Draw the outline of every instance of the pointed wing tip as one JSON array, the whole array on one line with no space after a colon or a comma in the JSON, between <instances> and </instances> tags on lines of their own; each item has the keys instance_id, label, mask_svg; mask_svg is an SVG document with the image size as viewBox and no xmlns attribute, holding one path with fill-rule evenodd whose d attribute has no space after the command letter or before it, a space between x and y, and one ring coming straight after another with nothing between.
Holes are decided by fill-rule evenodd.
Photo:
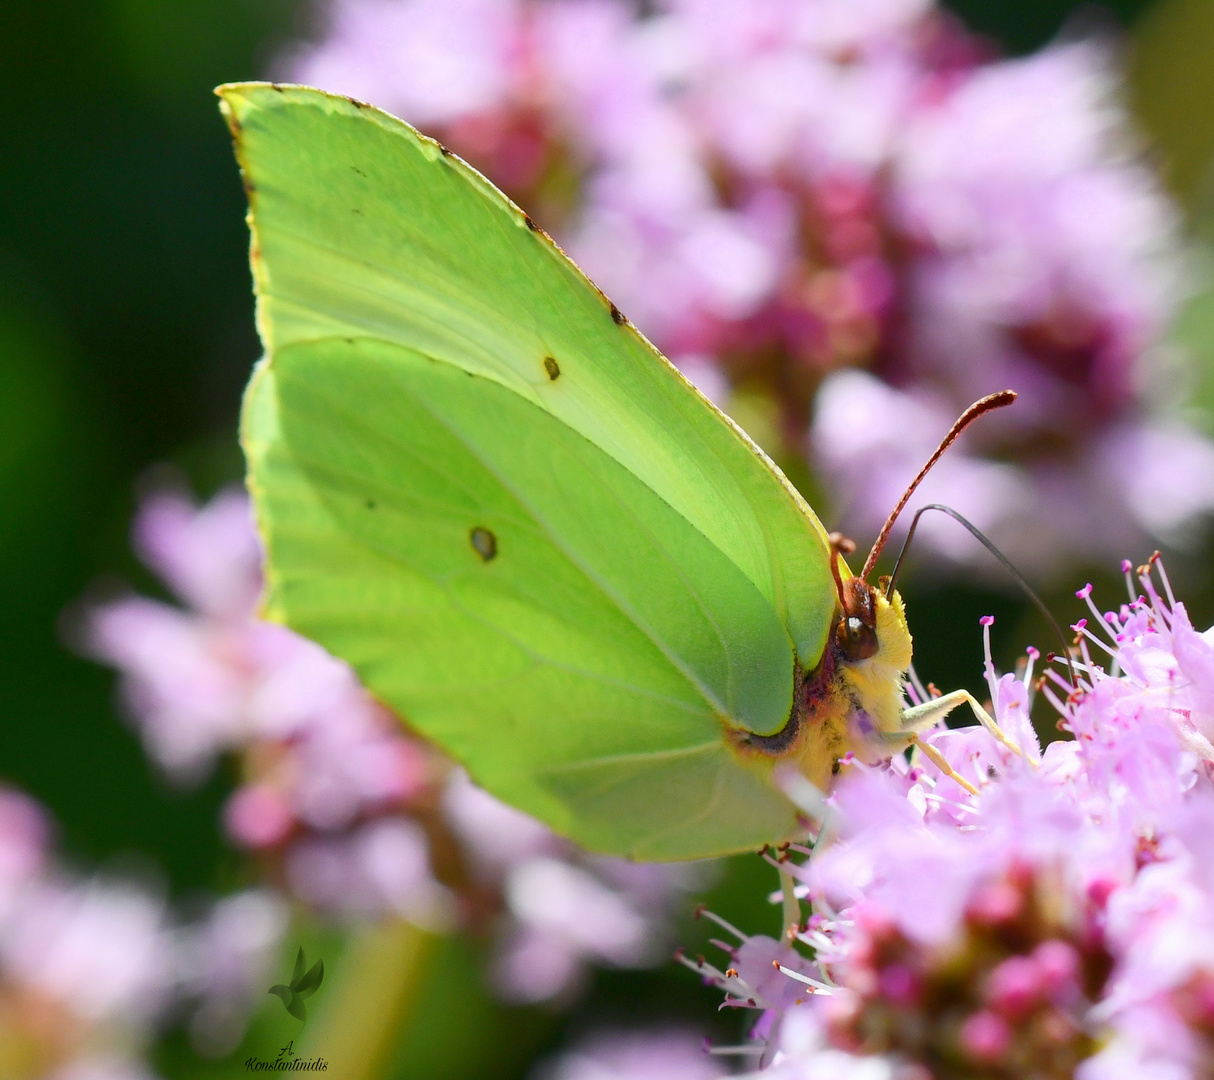
<instances>
[{"instance_id":1,"label":"pointed wing tip","mask_svg":"<svg viewBox=\"0 0 1214 1080\"><path fill-rule=\"evenodd\" d=\"M339 94L306 84L284 83L254 80L218 84L212 92L230 109L246 109L255 105L270 106L285 101L297 102L308 99L325 103L343 110L352 107L357 111L383 111L369 103L348 95Z\"/></svg>"},{"instance_id":2,"label":"pointed wing tip","mask_svg":"<svg viewBox=\"0 0 1214 1080\"><path fill-rule=\"evenodd\" d=\"M271 84L263 82L248 81L224 83L215 87L213 92L220 100L222 110L227 113L234 113L246 109L254 96L261 90L268 88Z\"/></svg>"},{"instance_id":3,"label":"pointed wing tip","mask_svg":"<svg viewBox=\"0 0 1214 1080\"><path fill-rule=\"evenodd\" d=\"M299 84L279 83L260 81L243 81L219 84L212 92L220 99L220 110L228 117L230 125L234 124L234 135L239 137L240 120L252 109L272 107L279 101L289 99L298 100L302 97L313 96L321 98L335 98L336 96L315 88Z\"/></svg>"},{"instance_id":4,"label":"pointed wing tip","mask_svg":"<svg viewBox=\"0 0 1214 1080\"><path fill-rule=\"evenodd\" d=\"M225 82L214 87L213 92L216 96L222 99L226 99L232 96L236 96L244 89L248 87L258 85L257 83L243 82Z\"/></svg>"},{"instance_id":5,"label":"pointed wing tip","mask_svg":"<svg viewBox=\"0 0 1214 1080\"><path fill-rule=\"evenodd\" d=\"M322 90L302 84L272 82L263 80L246 80L222 83L216 86L213 91L221 99L245 98L266 92L273 92L281 95L291 91L305 90L312 93L333 96Z\"/></svg>"}]
</instances>

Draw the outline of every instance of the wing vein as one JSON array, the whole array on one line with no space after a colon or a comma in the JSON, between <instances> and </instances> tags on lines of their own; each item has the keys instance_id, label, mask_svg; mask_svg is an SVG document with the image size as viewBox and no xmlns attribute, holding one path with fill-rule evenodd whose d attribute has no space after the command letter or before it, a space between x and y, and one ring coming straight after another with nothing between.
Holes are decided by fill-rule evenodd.
<instances>
[{"instance_id":1,"label":"wing vein","mask_svg":"<svg viewBox=\"0 0 1214 1080\"><path fill-rule=\"evenodd\" d=\"M700 695L708 705L719 713L729 715L730 711L690 668L661 635L654 630L624 598L611 588L603 577L576 554L551 523L519 489L495 467L463 430L453 425L426 402L414 394L406 381L398 380L401 389L433 420L465 448L501 485L529 515L539 529L576 569L608 600L610 604L645 636ZM673 566L681 582L687 587L687 580L665 548L654 540L652 533L637 521L667 564ZM688 587L688 591L713 628L718 640L722 641L720 627L705 609L699 593ZM356 418L336 400L330 398L330 407L333 412L352 420ZM635 514L607 487L607 492L615 505L636 521ZM409 449L385 432L380 436L395 449ZM585 437L566 425L567 429L584 441ZM556 422L561 422L547 413Z\"/></svg>"}]
</instances>

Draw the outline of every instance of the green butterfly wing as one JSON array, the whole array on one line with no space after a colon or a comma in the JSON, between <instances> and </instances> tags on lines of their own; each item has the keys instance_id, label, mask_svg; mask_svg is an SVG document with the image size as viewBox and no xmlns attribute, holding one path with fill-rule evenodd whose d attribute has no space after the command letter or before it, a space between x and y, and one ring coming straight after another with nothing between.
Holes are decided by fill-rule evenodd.
<instances>
[{"instance_id":1,"label":"green butterfly wing","mask_svg":"<svg viewBox=\"0 0 1214 1080\"><path fill-rule=\"evenodd\" d=\"M752 443L684 380L526 217L476 172L406 125L374 109L308 88L248 84L220 88L249 194L259 326L268 354L245 399L244 434L251 484L269 554L267 612L350 661L371 690L463 761L483 786L594 849L645 858L689 858L760 846L795 830L793 809L770 785L763 763L741 761L727 745L723 724L769 735L784 726L791 708L794 660L812 668L822 653L835 604L826 536L810 509Z\"/></svg>"}]
</instances>

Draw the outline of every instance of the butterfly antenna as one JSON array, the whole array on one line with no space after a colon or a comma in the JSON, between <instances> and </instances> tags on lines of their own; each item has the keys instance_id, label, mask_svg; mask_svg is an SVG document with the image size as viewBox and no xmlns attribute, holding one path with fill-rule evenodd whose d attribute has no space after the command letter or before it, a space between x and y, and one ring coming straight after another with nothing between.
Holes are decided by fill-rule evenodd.
<instances>
[{"instance_id":1,"label":"butterfly antenna","mask_svg":"<svg viewBox=\"0 0 1214 1080\"><path fill-rule=\"evenodd\" d=\"M839 532L831 532L829 536L831 551L830 567L840 604L845 610L847 606L847 596L839 565L841 557L848 555L854 552L856 546L854 542Z\"/></svg>"},{"instance_id":2,"label":"butterfly antenna","mask_svg":"<svg viewBox=\"0 0 1214 1080\"><path fill-rule=\"evenodd\" d=\"M941 511L951 517L964 527L999 561L1043 615L1062 644L1061 657L1066 661L1073 688L1078 688L1077 678L1071 659L1070 648L1058 623L1048 608L1013 564L980 530L954 509L943 504L927 504L916 511L904 542L886 586L886 599L892 596L903 560L909 548L921 516L929 510Z\"/></svg>"},{"instance_id":3,"label":"butterfly antenna","mask_svg":"<svg viewBox=\"0 0 1214 1080\"><path fill-rule=\"evenodd\" d=\"M1017 394L1009 389L989 395L973 403L958 419L919 473L907 488L896 506L887 519L876 539L859 576L863 580L867 580L875 565L901 512L916 489L941 456L965 429L978 418L986 413L1011 404L1016 400Z\"/></svg>"}]
</instances>

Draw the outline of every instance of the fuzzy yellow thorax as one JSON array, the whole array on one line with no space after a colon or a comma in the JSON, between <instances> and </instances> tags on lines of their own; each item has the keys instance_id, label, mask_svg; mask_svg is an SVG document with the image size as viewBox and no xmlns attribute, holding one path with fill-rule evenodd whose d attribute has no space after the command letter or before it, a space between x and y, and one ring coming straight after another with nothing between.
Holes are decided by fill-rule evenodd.
<instances>
[{"instance_id":1,"label":"fuzzy yellow thorax","mask_svg":"<svg viewBox=\"0 0 1214 1080\"><path fill-rule=\"evenodd\" d=\"M906 620L904 604L896 590L888 601L880 591L874 590L873 597L875 601L877 652L869 658L840 664L840 676L849 696L869 717L880 731L891 732L899 730L903 708L903 691L906 674L912 659L912 640Z\"/></svg>"}]
</instances>

